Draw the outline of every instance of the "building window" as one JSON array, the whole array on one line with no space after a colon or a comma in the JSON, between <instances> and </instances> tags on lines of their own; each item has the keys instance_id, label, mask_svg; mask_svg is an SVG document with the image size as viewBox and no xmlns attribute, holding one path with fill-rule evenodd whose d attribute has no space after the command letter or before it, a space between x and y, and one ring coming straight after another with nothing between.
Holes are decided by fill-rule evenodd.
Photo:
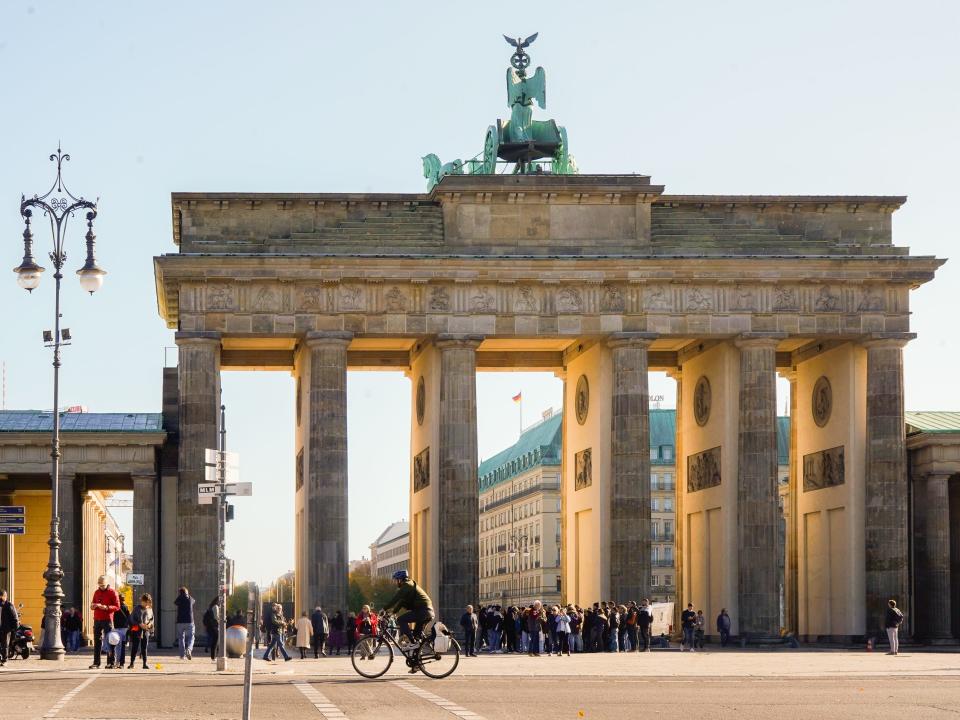
<instances>
[{"instance_id":1,"label":"building window","mask_svg":"<svg viewBox=\"0 0 960 720\"><path fill-rule=\"evenodd\" d=\"M661 453L664 460L669 460L673 459L673 450L674 450L673 446L666 445L668 446L661 446Z\"/></svg>"},{"instance_id":2,"label":"building window","mask_svg":"<svg viewBox=\"0 0 960 720\"><path fill-rule=\"evenodd\" d=\"M673 498L664 498L664 511L671 512L673 511Z\"/></svg>"},{"instance_id":3,"label":"building window","mask_svg":"<svg viewBox=\"0 0 960 720\"><path fill-rule=\"evenodd\" d=\"M650 459L653 460L658 460L659 458L658 452L658 448L651 448L650 451Z\"/></svg>"},{"instance_id":4,"label":"building window","mask_svg":"<svg viewBox=\"0 0 960 720\"><path fill-rule=\"evenodd\" d=\"M666 575L664 579L666 587L667 586L672 586L673 584L673 576L671 575Z\"/></svg>"},{"instance_id":5,"label":"building window","mask_svg":"<svg viewBox=\"0 0 960 720\"><path fill-rule=\"evenodd\" d=\"M659 498L652 498L651 501L651 510L657 512L655 511L659 511Z\"/></svg>"}]
</instances>

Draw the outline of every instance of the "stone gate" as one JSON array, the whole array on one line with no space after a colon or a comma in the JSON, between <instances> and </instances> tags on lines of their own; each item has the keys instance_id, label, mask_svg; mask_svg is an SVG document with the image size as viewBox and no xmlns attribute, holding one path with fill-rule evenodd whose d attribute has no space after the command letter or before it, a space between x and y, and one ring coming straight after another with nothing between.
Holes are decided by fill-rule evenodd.
<instances>
[{"instance_id":1,"label":"stone gate","mask_svg":"<svg viewBox=\"0 0 960 720\"><path fill-rule=\"evenodd\" d=\"M906 198L846 196L675 196L640 175L448 175L427 194L175 193L172 198L174 253L155 257L158 308L179 345L180 421L177 564L183 581L201 598L215 595L215 514L196 502L196 485L203 479L203 449L216 443L220 371L266 369L293 373L296 387L296 474L297 612L319 601L327 608L345 607L347 583L347 370L396 369L411 378L410 502L412 575L427 587L448 623L478 596L476 372L506 369L552 371L564 379L562 594L568 602L641 599L651 582L647 372L664 369L678 379L677 483L678 593L713 617L726 606L739 634L772 635L779 627L778 553L786 553L787 620L804 635L855 636L875 625L888 597L908 598L908 505L903 412L902 347L910 340L909 291L932 278L941 261L892 245L891 216ZM779 548L775 380L778 372L792 383L791 489L786 548Z\"/></svg>"}]
</instances>

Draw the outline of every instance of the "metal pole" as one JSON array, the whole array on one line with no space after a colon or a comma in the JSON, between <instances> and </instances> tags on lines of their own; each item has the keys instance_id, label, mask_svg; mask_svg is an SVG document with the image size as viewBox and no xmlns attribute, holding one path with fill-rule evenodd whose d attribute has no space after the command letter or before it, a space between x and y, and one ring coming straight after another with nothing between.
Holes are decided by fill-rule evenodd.
<instances>
[{"instance_id":1,"label":"metal pole","mask_svg":"<svg viewBox=\"0 0 960 720\"><path fill-rule=\"evenodd\" d=\"M252 660L255 613L257 598L253 583L248 580L248 598L247 627L248 631L244 669L244 675L242 701L242 720L250 720L251 716L252 692Z\"/></svg>"},{"instance_id":2,"label":"metal pole","mask_svg":"<svg viewBox=\"0 0 960 720\"><path fill-rule=\"evenodd\" d=\"M59 369L61 364L60 345L60 289L62 276L59 260L60 254L59 227L55 237L55 295L55 314L53 367L54 371L53 392L53 422L51 459L52 463L51 512L50 535L48 543L50 549L47 569L44 575L46 585L43 594L45 598L45 624L40 651L41 659L63 661L65 653L60 633L61 607L64 596L61 582L63 575L59 554L61 543L59 533L59 502L60 418L58 409L59 395Z\"/></svg>"},{"instance_id":3,"label":"metal pole","mask_svg":"<svg viewBox=\"0 0 960 720\"><path fill-rule=\"evenodd\" d=\"M220 610L219 615L219 642L216 666L217 671L226 671L226 652L225 643L226 621L226 575L225 530L227 509L226 482L226 470L225 457L221 456L218 464L221 468L218 480L220 484L217 509L218 515L218 602ZM221 405L220 451L225 454L226 450L225 406Z\"/></svg>"}]
</instances>

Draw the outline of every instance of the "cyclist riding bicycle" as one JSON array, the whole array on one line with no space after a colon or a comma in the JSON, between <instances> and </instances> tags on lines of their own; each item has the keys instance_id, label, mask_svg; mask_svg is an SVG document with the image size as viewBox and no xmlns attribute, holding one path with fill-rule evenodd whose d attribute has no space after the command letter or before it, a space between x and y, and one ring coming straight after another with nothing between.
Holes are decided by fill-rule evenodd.
<instances>
[{"instance_id":1,"label":"cyclist riding bicycle","mask_svg":"<svg viewBox=\"0 0 960 720\"><path fill-rule=\"evenodd\" d=\"M396 582L398 589L395 595L383 608L385 612L402 608L407 611L397 617L397 623L404 634L413 643L417 642L421 637L424 626L435 618L431 599L427 594L414 580L410 579L406 570L399 570L393 574L392 578ZM411 633L410 623L414 623L414 628Z\"/></svg>"}]
</instances>

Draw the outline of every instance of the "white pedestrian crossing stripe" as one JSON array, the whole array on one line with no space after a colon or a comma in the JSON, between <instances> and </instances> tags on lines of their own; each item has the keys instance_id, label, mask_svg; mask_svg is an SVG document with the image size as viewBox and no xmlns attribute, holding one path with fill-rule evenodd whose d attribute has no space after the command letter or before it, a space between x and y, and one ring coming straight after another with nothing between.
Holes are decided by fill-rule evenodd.
<instances>
[{"instance_id":1,"label":"white pedestrian crossing stripe","mask_svg":"<svg viewBox=\"0 0 960 720\"><path fill-rule=\"evenodd\" d=\"M468 718L471 720L485 720L482 716L437 695L424 690L415 685L406 681L397 681L390 683L422 699L426 700L460 718Z\"/></svg>"},{"instance_id":2,"label":"white pedestrian crossing stripe","mask_svg":"<svg viewBox=\"0 0 960 720\"><path fill-rule=\"evenodd\" d=\"M75 688L67 693L52 707L44 714L43 718L55 718L63 707L79 693L93 682L99 675L93 675L85 680Z\"/></svg>"},{"instance_id":3,"label":"white pedestrian crossing stripe","mask_svg":"<svg viewBox=\"0 0 960 720\"><path fill-rule=\"evenodd\" d=\"M291 681L314 707L318 710L323 717L331 720L335 719L340 720L348 720L347 716L335 705L328 700L325 696L308 683L300 680Z\"/></svg>"}]
</instances>

